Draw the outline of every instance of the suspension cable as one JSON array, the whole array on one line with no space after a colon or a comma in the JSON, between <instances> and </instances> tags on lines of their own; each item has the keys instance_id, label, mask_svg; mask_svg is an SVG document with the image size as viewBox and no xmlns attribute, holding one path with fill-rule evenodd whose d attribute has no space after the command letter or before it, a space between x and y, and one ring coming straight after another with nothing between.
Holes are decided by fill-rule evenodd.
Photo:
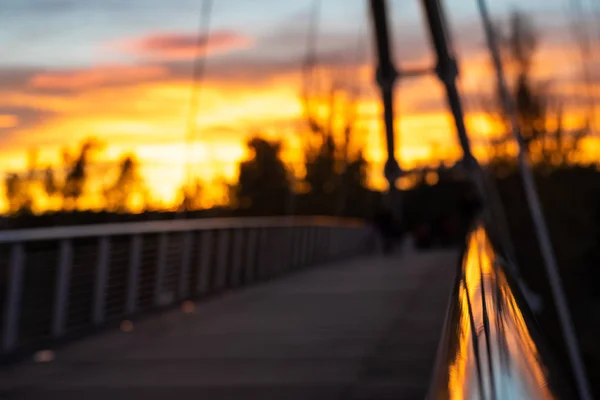
<instances>
[{"instance_id":1,"label":"suspension cable","mask_svg":"<svg viewBox=\"0 0 600 400\"><path fill-rule=\"evenodd\" d=\"M340 193L337 200L337 204L335 212L335 216L344 216L347 207L347 203L349 178L348 174L350 147L352 136L356 136L356 132L359 119L359 104L361 96L361 88L362 82L358 77L354 78L351 75L359 73L362 59L361 45L362 31L359 24L357 32L357 39L355 53L350 53L348 57L348 68L343 75L344 85L347 97L346 101L345 110L343 132L343 151L342 156L343 166L338 176L338 180L340 187Z\"/></svg>"},{"instance_id":2,"label":"suspension cable","mask_svg":"<svg viewBox=\"0 0 600 400\"><path fill-rule=\"evenodd\" d=\"M196 134L197 120L197 112L199 101L201 86L205 71L209 40L210 38L210 26L213 4L213 0L204 0L201 11L199 29L196 44L196 54L193 62L192 71L192 84L188 106L187 125L185 139L185 146L186 184L188 191L192 184L191 153ZM185 212L187 210L187 201L184 201Z\"/></svg>"},{"instance_id":3,"label":"suspension cable","mask_svg":"<svg viewBox=\"0 0 600 400\"><path fill-rule=\"evenodd\" d=\"M550 283L551 292L557 309L559 322L561 326L578 393L582 400L591 400L592 396L586 376L585 369L578 347L577 339L571 319L570 313L558 269L557 263L544 217L542 212L540 199L535 188L534 178L529 163L527 149L520 131L518 117L514 100L510 95L506 82L498 46L485 0L477 0L480 13L484 27L487 43L495 70L498 87L506 114L510 120L510 125L519 147L518 154L519 169L522 177L527 201L532 217L536 234Z\"/></svg>"},{"instance_id":4,"label":"suspension cable","mask_svg":"<svg viewBox=\"0 0 600 400\"><path fill-rule=\"evenodd\" d=\"M307 37L306 54L302 68L302 94L304 103L305 111L307 118L312 118L311 114L310 95L315 83L315 71L318 65L317 42L318 36L319 22L322 4L321 0L315 0L312 5L310 15Z\"/></svg>"},{"instance_id":5,"label":"suspension cable","mask_svg":"<svg viewBox=\"0 0 600 400\"><path fill-rule=\"evenodd\" d=\"M314 71L317 64L317 52L318 26L321 8L321 0L314 0L311 6L310 10L306 41L306 54L301 65L301 93L304 109L306 119L312 124L311 116L310 97L311 89L314 83ZM293 218L296 213L296 191L297 183L296 170L292 164L290 178L290 188L287 205L287 213Z\"/></svg>"},{"instance_id":6,"label":"suspension cable","mask_svg":"<svg viewBox=\"0 0 600 400\"><path fill-rule=\"evenodd\" d=\"M403 222L402 207L402 199L400 192L396 186L396 181L402 174L400 167L395 155L396 142L394 126L394 86L398 77L398 73L392 61L392 47L388 27L386 4L384 0L370 0L370 7L373 31L376 42L376 52L378 59L378 63L376 73L376 80L380 90L381 101L383 105L387 158L384 168L384 173L385 177L388 182L388 196L389 204L394 220Z\"/></svg>"}]
</instances>

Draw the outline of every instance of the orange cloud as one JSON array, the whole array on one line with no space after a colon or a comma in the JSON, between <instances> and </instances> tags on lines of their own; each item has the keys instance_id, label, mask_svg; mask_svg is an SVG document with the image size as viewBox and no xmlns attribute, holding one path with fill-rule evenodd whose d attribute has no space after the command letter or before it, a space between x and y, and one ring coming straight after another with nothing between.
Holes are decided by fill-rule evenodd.
<instances>
[{"instance_id":1,"label":"orange cloud","mask_svg":"<svg viewBox=\"0 0 600 400\"><path fill-rule=\"evenodd\" d=\"M88 69L76 70L71 70L56 72L43 72L33 76L28 83L30 87L38 89L60 89L75 90L110 85L128 84L141 81L165 76L168 72L165 68L160 66L141 65L105 65Z\"/></svg>"},{"instance_id":2,"label":"orange cloud","mask_svg":"<svg viewBox=\"0 0 600 400\"><path fill-rule=\"evenodd\" d=\"M6 115L0 114L0 128L12 128L16 126L17 126L19 121L17 117L13 115Z\"/></svg>"},{"instance_id":3,"label":"orange cloud","mask_svg":"<svg viewBox=\"0 0 600 400\"><path fill-rule=\"evenodd\" d=\"M170 33L159 33L139 38L128 39L115 43L109 47L136 55L153 59L168 60L185 60L194 58L199 54L216 54L247 47L253 43L252 38L229 31L213 32L210 36L200 38L194 34Z\"/></svg>"}]
</instances>

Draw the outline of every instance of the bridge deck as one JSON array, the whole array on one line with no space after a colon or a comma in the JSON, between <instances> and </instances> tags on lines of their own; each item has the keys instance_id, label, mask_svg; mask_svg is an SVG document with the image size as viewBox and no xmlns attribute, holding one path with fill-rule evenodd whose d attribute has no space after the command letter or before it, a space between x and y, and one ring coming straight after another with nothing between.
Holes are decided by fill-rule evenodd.
<instances>
[{"instance_id":1,"label":"bridge deck","mask_svg":"<svg viewBox=\"0 0 600 400\"><path fill-rule=\"evenodd\" d=\"M0 397L12 399L68 398L103 399L310 399L423 398L433 365L447 300L452 283L457 255L453 250L418 254L410 252L385 258L371 257L304 270L295 274L225 295L211 301L197 304L194 312L171 311L136 323L131 332L109 331L58 349L54 361L47 363L28 362L0 370Z\"/></svg>"}]
</instances>

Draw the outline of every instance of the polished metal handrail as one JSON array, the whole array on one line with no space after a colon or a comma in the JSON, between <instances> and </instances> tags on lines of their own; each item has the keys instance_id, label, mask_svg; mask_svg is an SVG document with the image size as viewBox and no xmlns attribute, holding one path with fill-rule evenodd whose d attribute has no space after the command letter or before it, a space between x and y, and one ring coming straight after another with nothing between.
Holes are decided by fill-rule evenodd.
<instances>
[{"instance_id":1,"label":"polished metal handrail","mask_svg":"<svg viewBox=\"0 0 600 400\"><path fill-rule=\"evenodd\" d=\"M497 253L485 229L478 225L469 235L459 265L456 282L450 299L444 331L438 352L436 366L429 392L429 398L466 399L539 399L572 398L574 391L544 345L531 313L519 290L519 286L510 275L503 259Z\"/></svg>"}]
</instances>

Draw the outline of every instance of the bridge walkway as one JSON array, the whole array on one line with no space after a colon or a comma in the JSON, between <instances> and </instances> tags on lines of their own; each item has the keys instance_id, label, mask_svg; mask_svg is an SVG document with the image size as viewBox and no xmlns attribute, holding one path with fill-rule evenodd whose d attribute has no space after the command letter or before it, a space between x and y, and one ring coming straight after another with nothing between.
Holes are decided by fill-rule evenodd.
<instances>
[{"instance_id":1,"label":"bridge walkway","mask_svg":"<svg viewBox=\"0 0 600 400\"><path fill-rule=\"evenodd\" d=\"M260 284L224 294L208 301L182 304L181 308L122 325L122 330L110 330L56 349L50 362L29 361L0 369L0 398L5 399L157 399L418 399L424 398L432 370L450 291L453 282L458 251L449 250L421 253L408 250L400 254L363 257L348 261L317 266Z\"/></svg>"}]
</instances>

